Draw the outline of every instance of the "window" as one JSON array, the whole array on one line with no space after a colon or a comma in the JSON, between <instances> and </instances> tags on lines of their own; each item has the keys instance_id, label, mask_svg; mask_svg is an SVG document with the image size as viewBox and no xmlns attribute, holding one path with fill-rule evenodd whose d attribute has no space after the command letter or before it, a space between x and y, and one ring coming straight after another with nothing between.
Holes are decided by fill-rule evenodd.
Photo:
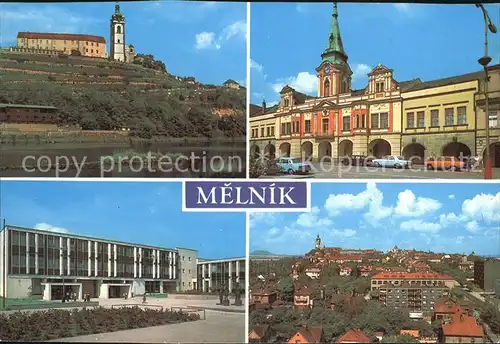
<instances>
[{"instance_id":1,"label":"window","mask_svg":"<svg viewBox=\"0 0 500 344\"><path fill-rule=\"evenodd\" d=\"M431 127L439 127L439 110L431 110Z\"/></svg>"},{"instance_id":2,"label":"window","mask_svg":"<svg viewBox=\"0 0 500 344\"><path fill-rule=\"evenodd\" d=\"M186 260L185 259L184 255L183 257L182 255L182 261Z\"/></svg>"},{"instance_id":3,"label":"window","mask_svg":"<svg viewBox=\"0 0 500 344\"><path fill-rule=\"evenodd\" d=\"M323 91L324 97L329 97L330 95L330 83L328 79L326 79L324 83L324 87Z\"/></svg>"},{"instance_id":4,"label":"window","mask_svg":"<svg viewBox=\"0 0 500 344\"><path fill-rule=\"evenodd\" d=\"M414 128L415 126L415 121L414 114L413 112L409 112L408 114L407 112L407 128Z\"/></svg>"},{"instance_id":5,"label":"window","mask_svg":"<svg viewBox=\"0 0 500 344\"><path fill-rule=\"evenodd\" d=\"M116 31L116 33L121 34L121 26L117 26Z\"/></svg>"},{"instance_id":6,"label":"window","mask_svg":"<svg viewBox=\"0 0 500 344\"><path fill-rule=\"evenodd\" d=\"M379 127L379 115L377 114L372 114L371 117L371 128L376 129L380 128Z\"/></svg>"},{"instance_id":7,"label":"window","mask_svg":"<svg viewBox=\"0 0 500 344\"><path fill-rule=\"evenodd\" d=\"M420 128L424 128L425 126L425 112L423 111L418 111L417 114L417 127Z\"/></svg>"},{"instance_id":8,"label":"window","mask_svg":"<svg viewBox=\"0 0 500 344\"><path fill-rule=\"evenodd\" d=\"M305 123L305 133L311 133L311 120L305 120L304 125Z\"/></svg>"},{"instance_id":9,"label":"window","mask_svg":"<svg viewBox=\"0 0 500 344\"><path fill-rule=\"evenodd\" d=\"M284 107L289 107L289 99L284 99Z\"/></svg>"},{"instance_id":10,"label":"window","mask_svg":"<svg viewBox=\"0 0 500 344\"><path fill-rule=\"evenodd\" d=\"M389 122L388 113L381 113L380 116L380 128L383 129L388 129L389 127Z\"/></svg>"},{"instance_id":11,"label":"window","mask_svg":"<svg viewBox=\"0 0 500 344\"><path fill-rule=\"evenodd\" d=\"M349 131L350 129L350 116L344 116L343 119L343 125L342 130L345 131Z\"/></svg>"},{"instance_id":12,"label":"window","mask_svg":"<svg viewBox=\"0 0 500 344\"><path fill-rule=\"evenodd\" d=\"M364 114L362 114L362 119L361 123L362 122L361 124L363 129L367 128L366 127L366 115Z\"/></svg>"},{"instance_id":13,"label":"window","mask_svg":"<svg viewBox=\"0 0 500 344\"><path fill-rule=\"evenodd\" d=\"M376 85L376 90L377 94L379 92L383 92L384 90L384 82L377 82Z\"/></svg>"},{"instance_id":14,"label":"window","mask_svg":"<svg viewBox=\"0 0 500 344\"><path fill-rule=\"evenodd\" d=\"M466 111L466 107L464 106L462 106L457 108L457 124L459 125L463 125L467 124Z\"/></svg>"},{"instance_id":15,"label":"window","mask_svg":"<svg viewBox=\"0 0 500 344\"><path fill-rule=\"evenodd\" d=\"M271 129L271 136L274 136L274 126L272 126Z\"/></svg>"},{"instance_id":16,"label":"window","mask_svg":"<svg viewBox=\"0 0 500 344\"><path fill-rule=\"evenodd\" d=\"M91 53L93 53L93 49L91 49Z\"/></svg>"},{"instance_id":17,"label":"window","mask_svg":"<svg viewBox=\"0 0 500 344\"><path fill-rule=\"evenodd\" d=\"M282 123L282 135L290 135L291 133L291 122L287 122L289 123Z\"/></svg>"},{"instance_id":18,"label":"window","mask_svg":"<svg viewBox=\"0 0 500 344\"><path fill-rule=\"evenodd\" d=\"M498 116L497 111L490 111L488 116L489 126L490 128L494 128L498 127Z\"/></svg>"},{"instance_id":19,"label":"window","mask_svg":"<svg viewBox=\"0 0 500 344\"><path fill-rule=\"evenodd\" d=\"M300 122L298 121L294 121L292 126L293 132L294 133L299 133L300 131Z\"/></svg>"},{"instance_id":20,"label":"window","mask_svg":"<svg viewBox=\"0 0 500 344\"><path fill-rule=\"evenodd\" d=\"M100 51L96 50L96 54L99 54L99 52Z\"/></svg>"},{"instance_id":21,"label":"window","mask_svg":"<svg viewBox=\"0 0 500 344\"><path fill-rule=\"evenodd\" d=\"M266 130L266 135L269 136L270 136L270 127L267 127Z\"/></svg>"},{"instance_id":22,"label":"window","mask_svg":"<svg viewBox=\"0 0 500 344\"><path fill-rule=\"evenodd\" d=\"M121 43L119 38L118 40L117 38L117 43Z\"/></svg>"},{"instance_id":23,"label":"window","mask_svg":"<svg viewBox=\"0 0 500 344\"><path fill-rule=\"evenodd\" d=\"M191 274L191 269L188 269L188 273Z\"/></svg>"},{"instance_id":24,"label":"window","mask_svg":"<svg viewBox=\"0 0 500 344\"><path fill-rule=\"evenodd\" d=\"M449 126L454 125L454 112L453 108L448 108L446 109L445 110L445 126Z\"/></svg>"},{"instance_id":25,"label":"window","mask_svg":"<svg viewBox=\"0 0 500 344\"><path fill-rule=\"evenodd\" d=\"M329 133L329 118L323 118L322 121L322 132L325 133Z\"/></svg>"},{"instance_id":26,"label":"window","mask_svg":"<svg viewBox=\"0 0 500 344\"><path fill-rule=\"evenodd\" d=\"M261 137L262 137L266 136L264 135L265 133L265 128L261 128Z\"/></svg>"}]
</instances>

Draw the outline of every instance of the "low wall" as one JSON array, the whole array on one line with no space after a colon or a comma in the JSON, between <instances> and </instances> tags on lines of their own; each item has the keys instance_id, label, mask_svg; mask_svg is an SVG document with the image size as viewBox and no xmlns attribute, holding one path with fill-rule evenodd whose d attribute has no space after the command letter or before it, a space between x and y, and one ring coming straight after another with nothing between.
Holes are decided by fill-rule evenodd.
<instances>
[{"instance_id":1,"label":"low wall","mask_svg":"<svg viewBox=\"0 0 500 344\"><path fill-rule=\"evenodd\" d=\"M66 303L58 302L46 302L48 303L26 304L11 305L6 308L9 310L25 310L46 309L50 309L73 308L94 307L98 307L100 302L64 302Z\"/></svg>"},{"instance_id":2,"label":"low wall","mask_svg":"<svg viewBox=\"0 0 500 344\"><path fill-rule=\"evenodd\" d=\"M218 295L197 294L169 294L169 298L179 299L190 300L217 300L219 299Z\"/></svg>"}]
</instances>

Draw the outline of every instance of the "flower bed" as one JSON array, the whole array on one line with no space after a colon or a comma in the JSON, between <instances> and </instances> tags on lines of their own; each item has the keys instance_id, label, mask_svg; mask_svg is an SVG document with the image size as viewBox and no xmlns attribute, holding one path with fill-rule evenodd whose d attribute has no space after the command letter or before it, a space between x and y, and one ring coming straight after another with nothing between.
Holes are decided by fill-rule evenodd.
<instances>
[{"instance_id":1,"label":"flower bed","mask_svg":"<svg viewBox=\"0 0 500 344\"><path fill-rule=\"evenodd\" d=\"M113 332L123 330L148 327L183 322L200 320L199 314L176 311L164 310L142 309L138 307L128 308L117 308L111 309L100 307L95 309L54 310L30 312L18 312L10 314L0 314L0 340L5 341L19 340L24 341L40 341L100 333Z\"/></svg>"}]
</instances>

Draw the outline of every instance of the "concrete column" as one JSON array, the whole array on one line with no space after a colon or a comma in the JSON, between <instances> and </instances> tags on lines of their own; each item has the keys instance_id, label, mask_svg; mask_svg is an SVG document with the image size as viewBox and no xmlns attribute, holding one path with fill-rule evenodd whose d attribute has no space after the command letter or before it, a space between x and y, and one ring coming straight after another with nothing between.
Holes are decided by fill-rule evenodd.
<instances>
[{"instance_id":1,"label":"concrete column","mask_svg":"<svg viewBox=\"0 0 500 344\"><path fill-rule=\"evenodd\" d=\"M111 260L111 244L109 243L107 244L108 248L108 263L107 261L108 267L108 277L111 277L111 267L112 269Z\"/></svg>"},{"instance_id":2,"label":"concrete column","mask_svg":"<svg viewBox=\"0 0 500 344\"><path fill-rule=\"evenodd\" d=\"M232 273L232 262L230 261L228 262L229 268L229 278L228 282L229 286L228 285L229 291L230 292L232 292L233 288Z\"/></svg>"},{"instance_id":3,"label":"concrete column","mask_svg":"<svg viewBox=\"0 0 500 344\"><path fill-rule=\"evenodd\" d=\"M71 247L70 242L71 244L70 238L67 238L67 275L69 276L71 273L71 259L70 255L71 253L70 249ZM76 252L75 253L76 255Z\"/></svg>"},{"instance_id":4,"label":"concrete column","mask_svg":"<svg viewBox=\"0 0 500 344\"><path fill-rule=\"evenodd\" d=\"M161 294L164 293L163 284L164 283L160 282L160 292Z\"/></svg>"},{"instance_id":5,"label":"concrete column","mask_svg":"<svg viewBox=\"0 0 500 344\"><path fill-rule=\"evenodd\" d=\"M115 243L113 246L113 262L114 267L113 276L116 277L117 277L117 246Z\"/></svg>"},{"instance_id":6,"label":"concrete column","mask_svg":"<svg viewBox=\"0 0 500 344\"><path fill-rule=\"evenodd\" d=\"M236 262L236 282L239 283L240 269L240 262L238 259Z\"/></svg>"},{"instance_id":7,"label":"concrete column","mask_svg":"<svg viewBox=\"0 0 500 344\"><path fill-rule=\"evenodd\" d=\"M91 241L88 241L88 276L91 276L92 274L92 264L91 260L92 248Z\"/></svg>"},{"instance_id":8,"label":"concrete column","mask_svg":"<svg viewBox=\"0 0 500 344\"><path fill-rule=\"evenodd\" d=\"M208 263L208 281L209 283L208 288L209 290L207 291L211 292L212 290L212 273L211 269L212 265L211 263Z\"/></svg>"},{"instance_id":9,"label":"concrete column","mask_svg":"<svg viewBox=\"0 0 500 344\"><path fill-rule=\"evenodd\" d=\"M79 286L78 299L81 300L83 299L83 286L81 283Z\"/></svg>"},{"instance_id":10,"label":"concrete column","mask_svg":"<svg viewBox=\"0 0 500 344\"><path fill-rule=\"evenodd\" d=\"M26 259L26 274L29 274L29 248L30 250L29 243L29 233L25 233L26 237L26 253L25 251Z\"/></svg>"},{"instance_id":11,"label":"concrete column","mask_svg":"<svg viewBox=\"0 0 500 344\"><path fill-rule=\"evenodd\" d=\"M172 279L173 276L172 271L172 258L173 260L172 255L173 257L171 250L168 255L169 263L169 274L168 278L171 279Z\"/></svg>"},{"instance_id":12,"label":"concrete column","mask_svg":"<svg viewBox=\"0 0 500 344\"><path fill-rule=\"evenodd\" d=\"M177 254L175 251L173 254L173 279L176 279L177 272L176 259Z\"/></svg>"},{"instance_id":13,"label":"concrete column","mask_svg":"<svg viewBox=\"0 0 500 344\"><path fill-rule=\"evenodd\" d=\"M205 287L205 282L204 284L205 278L205 264L202 264L202 276L201 280L202 286L201 285L202 292L206 292Z\"/></svg>"},{"instance_id":14,"label":"concrete column","mask_svg":"<svg viewBox=\"0 0 500 344\"><path fill-rule=\"evenodd\" d=\"M60 252L59 259L59 263L60 275L62 276L64 274L63 269L63 239L61 236L59 239L59 248Z\"/></svg>"},{"instance_id":15,"label":"concrete column","mask_svg":"<svg viewBox=\"0 0 500 344\"><path fill-rule=\"evenodd\" d=\"M98 249L98 243L96 242L94 242L94 246L95 256L94 263L95 267L94 272L94 276L98 276L98 254L99 256ZM102 257L101 258L102 260Z\"/></svg>"},{"instance_id":16,"label":"concrete column","mask_svg":"<svg viewBox=\"0 0 500 344\"><path fill-rule=\"evenodd\" d=\"M50 301L51 299L51 283L46 283L44 287L43 296L43 300Z\"/></svg>"},{"instance_id":17,"label":"concrete column","mask_svg":"<svg viewBox=\"0 0 500 344\"><path fill-rule=\"evenodd\" d=\"M137 278L137 249L135 246L133 251L134 261L134 278Z\"/></svg>"},{"instance_id":18,"label":"concrete column","mask_svg":"<svg viewBox=\"0 0 500 344\"><path fill-rule=\"evenodd\" d=\"M39 272L39 260L38 262L39 256L38 258L39 252L38 254L39 248L39 235L37 234L35 234L35 274L38 274Z\"/></svg>"},{"instance_id":19,"label":"concrete column","mask_svg":"<svg viewBox=\"0 0 500 344\"><path fill-rule=\"evenodd\" d=\"M152 263L152 278L155 279L156 277L156 268L155 264L157 256L156 258L156 250L152 250L153 257L152 261L151 265Z\"/></svg>"},{"instance_id":20,"label":"concrete column","mask_svg":"<svg viewBox=\"0 0 500 344\"><path fill-rule=\"evenodd\" d=\"M142 276L142 248L139 248L139 271L138 273L140 279Z\"/></svg>"},{"instance_id":21,"label":"concrete column","mask_svg":"<svg viewBox=\"0 0 500 344\"><path fill-rule=\"evenodd\" d=\"M161 270L160 268L161 254L159 250L156 250L157 254L157 278L161 278Z\"/></svg>"}]
</instances>

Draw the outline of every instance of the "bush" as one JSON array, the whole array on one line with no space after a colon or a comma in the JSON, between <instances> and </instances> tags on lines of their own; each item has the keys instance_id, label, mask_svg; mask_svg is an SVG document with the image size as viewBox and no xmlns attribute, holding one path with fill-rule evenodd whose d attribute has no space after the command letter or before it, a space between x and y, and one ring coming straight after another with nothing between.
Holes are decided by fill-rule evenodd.
<instances>
[{"instance_id":1,"label":"bush","mask_svg":"<svg viewBox=\"0 0 500 344\"><path fill-rule=\"evenodd\" d=\"M0 314L0 340L7 341L42 341L75 336L118 331L127 329L140 328L190 321L200 320L200 316L198 314L164 310L154 310L148 309L144 310L138 307L128 308L116 308L112 309L99 307L94 309L54 310L30 312L19 312L8 315Z\"/></svg>"},{"instance_id":2,"label":"bush","mask_svg":"<svg viewBox=\"0 0 500 344\"><path fill-rule=\"evenodd\" d=\"M277 170L276 159L261 158L251 157L250 162L250 178L257 178L261 176L268 175L272 175L276 174Z\"/></svg>"}]
</instances>

